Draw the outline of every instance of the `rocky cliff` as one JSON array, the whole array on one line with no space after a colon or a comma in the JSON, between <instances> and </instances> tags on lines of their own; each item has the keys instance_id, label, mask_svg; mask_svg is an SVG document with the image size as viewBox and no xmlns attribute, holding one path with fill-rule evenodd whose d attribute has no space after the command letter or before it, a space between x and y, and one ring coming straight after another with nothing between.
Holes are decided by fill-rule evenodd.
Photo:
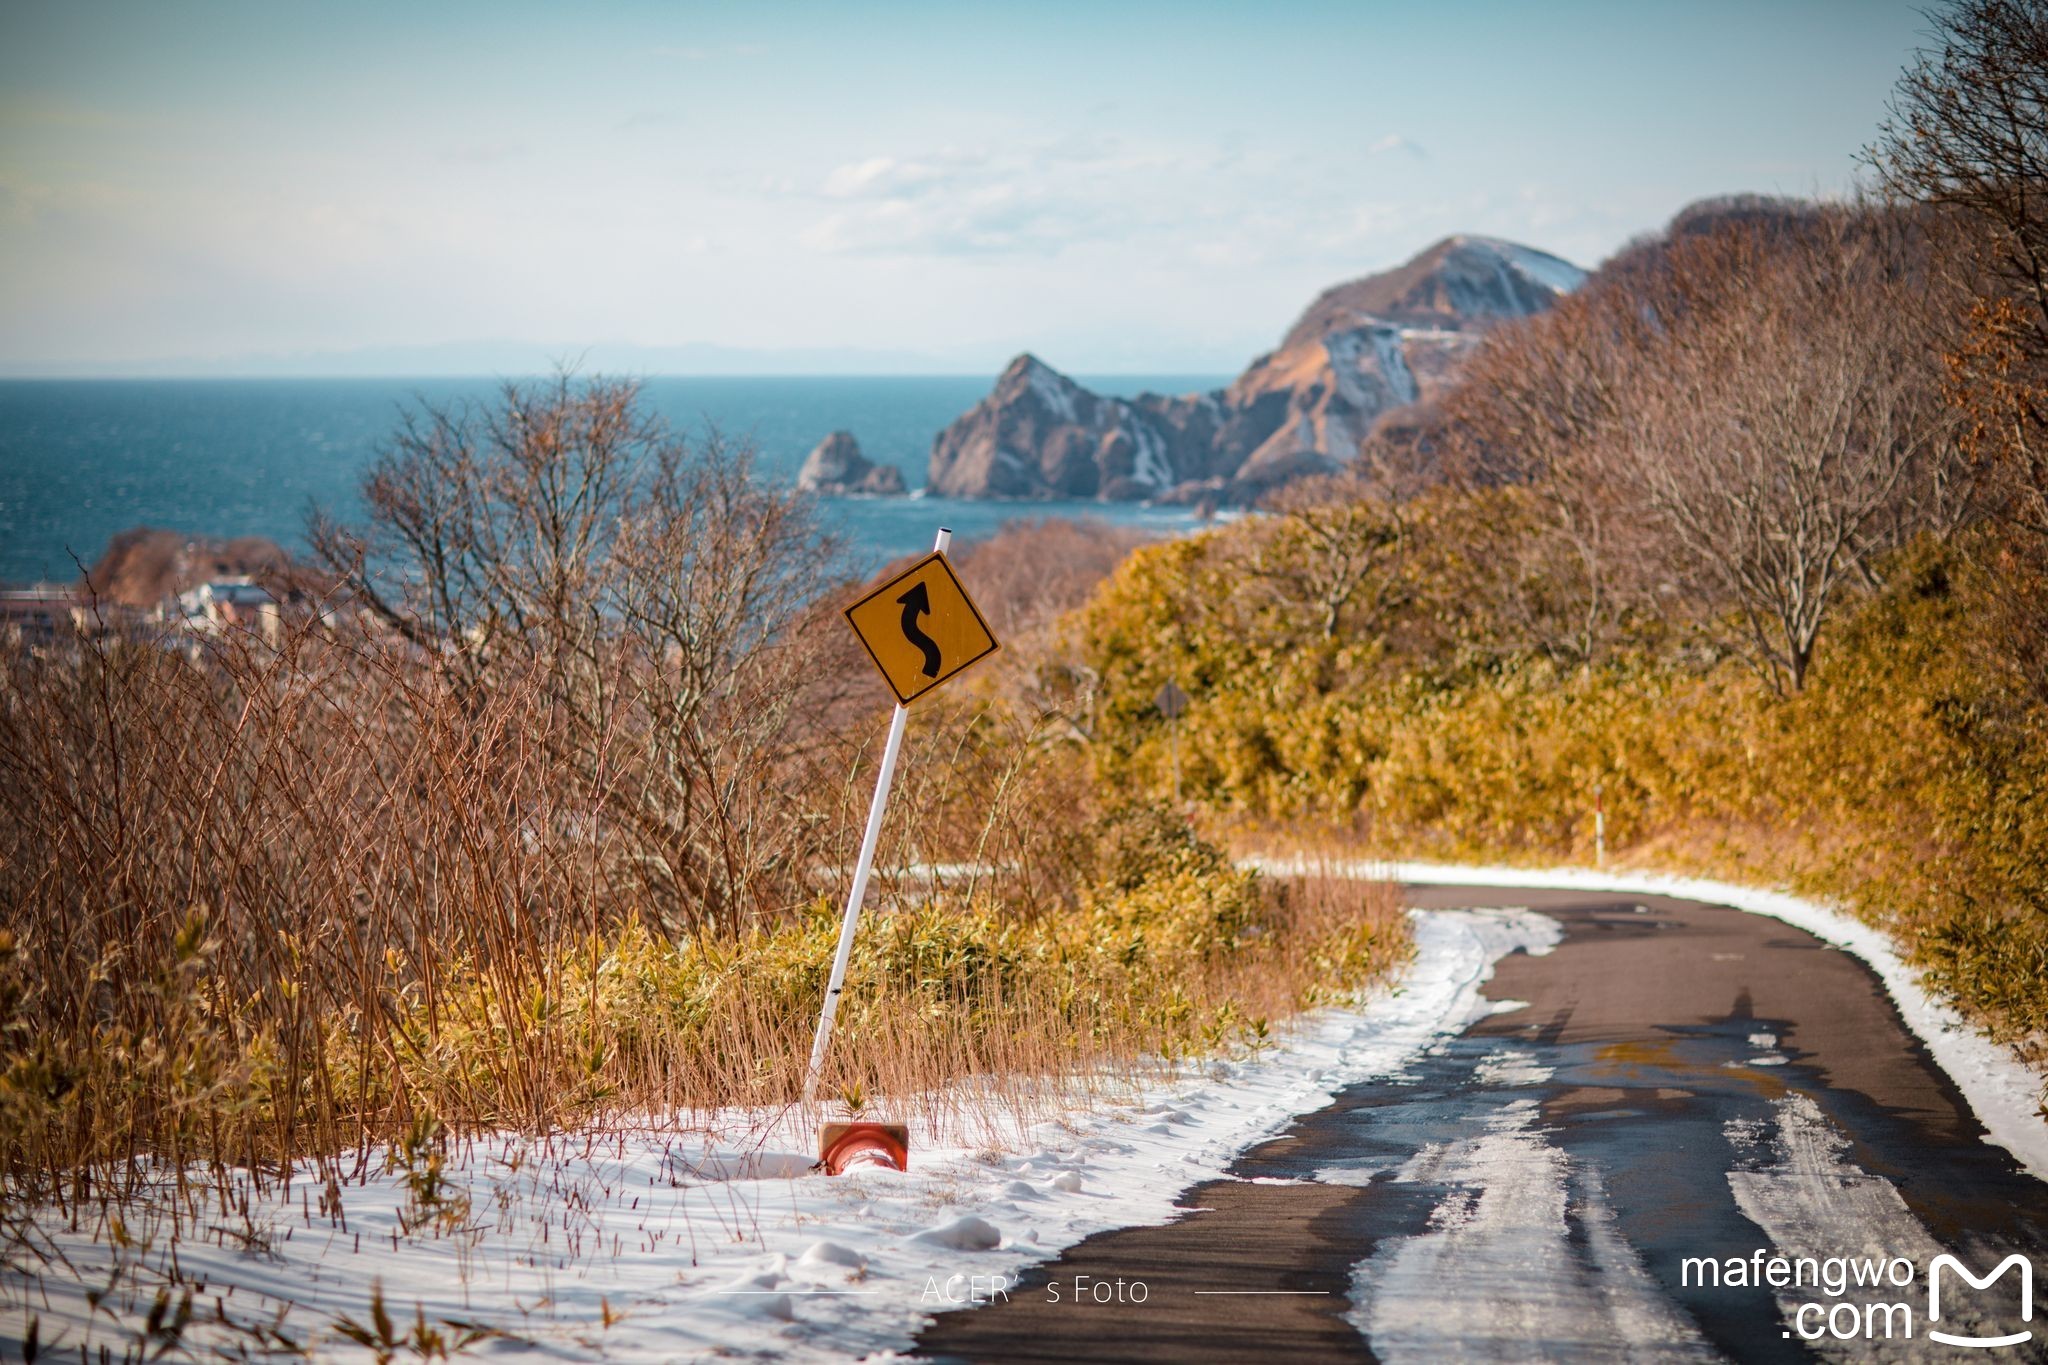
<instances>
[{"instance_id":1,"label":"rocky cliff","mask_svg":"<svg viewBox=\"0 0 2048 1365\"><path fill-rule=\"evenodd\" d=\"M1584 272L1559 258L1506 241L1455 236L1438 243L1398 268L1331 288L1314 301L1274 351L1257 359L1229 388L1208 394L1126 400L1100 397L1027 353L1012 361L989 396L936 437L930 461L929 485L935 493L961 497L1146 499L1247 498L1296 474L1333 467L1352 458L1375 424L1435 398L1448 384L1462 357L1490 325L1542 311L1584 279Z\"/></svg>"},{"instance_id":2,"label":"rocky cliff","mask_svg":"<svg viewBox=\"0 0 2048 1365\"><path fill-rule=\"evenodd\" d=\"M1225 416L1219 394L1170 399L1147 394L1134 401L1099 396L1027 353L1009 363L989 396L941 433L933 443L928 486L932 492L947 496L1017 498L1075 497L1127 500L1158 496L1182 482L1208 473L1209 453Z\"/></svg>"},{"instance_id":3,"label":"rocky cliff","mask_svg":"<svg viewBox=\"0 0 2048 1365\"><path fill-rule=\"evenodd\" d=\"M810 452L798 474L798 487L804 490L828 494L900 495L905 492L905 483L900 471L894 465L877 465L866 458L853 434L843 429L831 433Z\"/></svg>"}]
</instances>

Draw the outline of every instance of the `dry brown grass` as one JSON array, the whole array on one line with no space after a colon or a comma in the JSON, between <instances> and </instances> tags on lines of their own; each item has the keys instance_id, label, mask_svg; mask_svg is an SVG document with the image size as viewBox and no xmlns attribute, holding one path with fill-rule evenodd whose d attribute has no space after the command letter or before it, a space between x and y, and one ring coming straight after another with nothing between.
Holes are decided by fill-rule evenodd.
<instances>
[{"instance_id":1,"label":"dry brown grass","mask_svg":"<svg viewBox=\"0 0 2048 1365\"><path fill-rule=\"evenodd\" d=\"M680 1112L793 1103L836 927L836 902L859 803L834 798L786 810L810 862L784 874L812 894L783 910L687 927L640 912L635 841L609 821L588 773L631 772L632 727L616 731L617 752L564 749L545 675L506 671L484 692L390 633L317 618L291 624L276 645L235 632L206 644L105 634L0 659L0 896L7 908L0 971L0 1157L11 1196L103 1212L164 1175L273 1171L310 1154L344 1179L427 1123L453 1134L663 1121ZM1400 958L1402 925L1386 891L1347 883L1261 886L1154 814L1120 844L1091 819L1079 761L999 702L973 699L919 718L924 761L892 810L894 883L865 925L824 1093L912 1098L935 1116L1041 1114L1145 1059L1214 1051L1269 1036L1292 1012L1368 982ZM911 869L934 852L967 864L935 879ZM785 761L810 763L859 748L847 737ZM868 781L857 765L837 786L857 793Z\"/></svg>"},{"instance_id":2,"label":"dry brown grass","mask_svg":"<svg viewBox=\"0 0 2048 1365\"><path fill-rule=\"evenodd\" d=\"M342 1180L418 1136L672 1122L675 1114L795 1103L887 711L820 585L833 560L805 501L760 485L742 447L686 447L638 411L632 385L567 377L507 388L493 407L414 413L366 481L367 528L314 527L330 597L269 633L103 629L0 655L0 1176L15 1199L105 1211L162 1178L273 1172L309 1155ZM1370 981L1402 952L1402 924L1384 893L1353 887L1266 888L1162 812L1103 800L1084 761L1093 683L1060 659L1058 610L1079 601L1123 551L1115 537L1039 523L974 549L971 572L1007 633L999 663L916 709L824 1093L1014 1111L1071 1093L1122 1067L1263 1038L1291 1011Z\"/></svg>"}]
</instances>

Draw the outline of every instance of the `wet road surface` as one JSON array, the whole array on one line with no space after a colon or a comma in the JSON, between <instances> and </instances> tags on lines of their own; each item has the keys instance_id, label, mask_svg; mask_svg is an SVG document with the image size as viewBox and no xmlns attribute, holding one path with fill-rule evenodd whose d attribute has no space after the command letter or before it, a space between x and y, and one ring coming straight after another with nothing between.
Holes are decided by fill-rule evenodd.
<instances>
[{"instance_id":1,"label":"wet road surface","mask_svg":"<svg viewBox=\"0 0 2048 1365\"><path fill-rule=\"evenodd\" d=\"M1411 886L1407 901L1426 910L1521 906L1558 920L1565 935L1553 952L1501 959L1485 992L1497 1010L1390 1076L1354 1086L1184 1196L1175 1223L1098 1234L1030 1272L1002 1303L938 1316L918 1341L922 1354L943 1361L1552 1360L2048 1359L2048 1311L2031 1341L1995 1350L1942 1346L1927 1332L1990 1338L2024 1331L2017 1273L1978 1289L1948 1275L1937 1321L1928 1320L1927 1268L1946 1252L1981 1276L2015 1250L2048 1269L2048 1189L1983 1137L1964 1099L1907 1030L1876 979L1859 961L1782 922L1696 902L1625 894Z\"/></svg>"}]
</instances>

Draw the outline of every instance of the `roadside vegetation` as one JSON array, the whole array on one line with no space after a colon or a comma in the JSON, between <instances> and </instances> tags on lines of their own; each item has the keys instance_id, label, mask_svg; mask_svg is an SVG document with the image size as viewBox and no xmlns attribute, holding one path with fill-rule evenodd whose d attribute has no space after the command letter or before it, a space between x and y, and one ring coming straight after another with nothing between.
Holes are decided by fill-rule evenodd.
<instances>
[{"instance_id":1,"label":"roadside vegetation","mask_svg":"<svg viewBox=\"0 0 2048 1365\"><path fill-rule=\"evenodd\" d=\"M1870 161L1885 195L1850 205L1738 199L1698 206L1617 257L1555 311L1492 333L1432 418L1368 440L1354 462L1275 493L1262 514L1189 539L1145 545L1106 528L1024 524L961 557L1004 651L915 710L824 1088L848 1109L879 1099L1029 1111L1145 1060L1260 1046L1287 1015L1367 986L1404 959L1406 928L1388 888L1314 877L1276 884L1234 867L1224 848L1589 862L1600 808L1609 861L1782 883L1841 901L1893 933L1942 990L2039 1062L2048 1028L2048 438L2048 24L2031 5L1970 0L1941 15L1942 46L1906 77ZM836 607L855 591L806 501L756 480L744 447L684 442L648 419L631 384L568 376L506 387L492 404L416 411L367 478L365 524L312 528L318 563L276 625L199 638L111 628L0 653L0 1158L10 1211L41 1199L100 1214L157 1180L266 1173L308 1156L345 1178L380 1153L487 1130L549 1131L796 1100L888 708ZM1192 697L1176 728L1154 703L1169 680Z\"/></svg>"},{"instance_id":2,"label":"roadside vegetation","mask_svg":"<svg viewBox=\"0 0 2048 1365\"><path fill-rule=\"evenodd\" d=\"M1973 0L1941 15L1942 43L1900 83L1895 115L1869 156L1886 196L1850 205L1740 199L1697 206L1610 262L1557 310L1490 335L1432 421L1398 441L1369 439L1355 467L1285 492L1266 517L1133 554L1081 616L1083 671L1096 688L1094 763L1103 783L1164 791L1172 741L1150 698L1171 677L1194 695L1178 738L1181 780L1216 835L1249 846L1350 844L1367 853L1537 863L1594 861L1598 807L1609 861L1788 885L1844 903L1893 933L1934 984L2039 1065L2048 1033L2048 324L2048 226L2037 194L2048 173L2048 23L2037 6Z\"/></svg>"},{"instance_id":3,"label":"roadside vegetation","mask_svg":"<svg viewBox=\"0 0 2048 1365\"><path fill-rule=\"evenodd\" d=\"M667 1124L679 1113L795 1104L887 713L887 695L836 611L851 591L806 501L754 479L745 450L681 443L642 417L631 385L569 377L507 388L488 408L420 411L369 477L367 525L315 527L323 567L272 627L183 636L114 628L5 654L0 702L0 1161L12 1210L49 1198L91 1220L170 1179L223 1190L309 1155L340 1179L470 1133ZM851 1108L887 1097L898 1116L943 1106L1040 1115L1144 1060L1260 1046L1291 1012L1365 986L1401 957L1405 931L1385 889L1338 882L1273 885L1238 869L1166 811L1093 785L1063 699L1041 682L1057 623L1134 543L1100 527L1023 526L969 552L966 568L1007 643L996 664L918 706L823 1091Z\"/></svg>"}]
</instances>

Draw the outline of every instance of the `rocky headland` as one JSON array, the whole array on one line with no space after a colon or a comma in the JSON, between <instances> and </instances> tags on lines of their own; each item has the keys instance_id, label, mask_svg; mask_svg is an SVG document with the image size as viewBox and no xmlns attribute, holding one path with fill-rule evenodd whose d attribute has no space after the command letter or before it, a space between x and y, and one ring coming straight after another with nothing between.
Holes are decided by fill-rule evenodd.
<instances>
[{"instance_id":1,"label":"rocky headland","mask_svg":"<svg viewBox=\"0 0 2048 1365\"><path fill-rule=\"evenodd\" d=\"M1460 361L1494 324L1539 313L1579 285L1586 273L1558 257L1503 240L1461 235L1443 240L1398 268L1336 286L1316 298L1273 351L1256 359L1229 387L1209 393L1124 399L1098 395L1028 352L1006 366L990 395L938 435L931 450L929 491L952 497L1246 502L1295 476L1334 469L1355 458L1361 442L1375 431L1422 424L1429 405L1454 380Z\"/></svg>"}]
</instances>

